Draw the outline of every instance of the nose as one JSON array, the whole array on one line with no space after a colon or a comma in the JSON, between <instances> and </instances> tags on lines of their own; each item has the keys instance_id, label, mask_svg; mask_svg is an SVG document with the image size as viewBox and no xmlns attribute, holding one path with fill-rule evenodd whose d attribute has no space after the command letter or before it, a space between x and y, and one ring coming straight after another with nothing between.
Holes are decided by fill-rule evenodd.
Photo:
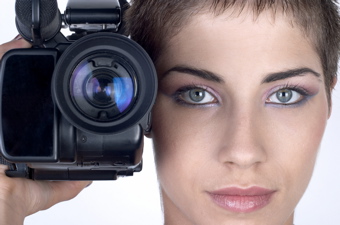
<instances>
[{"instance_id":1,"label":"nose","mask_svg":"<svg viewBox=\"0 0 340 225\"><path fill-rule=\"evenodd\" d=\"M249 110L241 112L235 110L231 116L225 121L223 126L225 126L223 133L218 157L220 162L229 166L245 169L255 166L266 161L268 153L266 147L266 142L270 140L270 134L266 128L266 124L262 123L259 113Z\"/></svg>"}]
</instances>

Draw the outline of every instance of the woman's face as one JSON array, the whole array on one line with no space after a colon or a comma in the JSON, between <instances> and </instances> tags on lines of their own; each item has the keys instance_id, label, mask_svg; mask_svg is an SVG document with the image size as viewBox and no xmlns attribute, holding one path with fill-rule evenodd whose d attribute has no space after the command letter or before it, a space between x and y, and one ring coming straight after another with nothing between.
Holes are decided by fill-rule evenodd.
<instances>
[{"instance_id":1,"label":"woman's face","mask_svg":"<svg viewBox=\"0 0 340 225\"><path fill-rule=\"evenodd\" d=\"M154 144L158 175L164 203L166 224L243 224L280 225L292 223L293 210L304 192L311 177L318 150L329 114L328 106L320 60L313 47L298 27L293 25L281 16L276 16L274 21L270 13L263 13L255 22L252 15L244 13L234 19L223 15L216 17L209 14L196 15L170 42L156 65L159 76L159 93L153 112L153 129L151 134Z\"/></svg>"}]
</instances>

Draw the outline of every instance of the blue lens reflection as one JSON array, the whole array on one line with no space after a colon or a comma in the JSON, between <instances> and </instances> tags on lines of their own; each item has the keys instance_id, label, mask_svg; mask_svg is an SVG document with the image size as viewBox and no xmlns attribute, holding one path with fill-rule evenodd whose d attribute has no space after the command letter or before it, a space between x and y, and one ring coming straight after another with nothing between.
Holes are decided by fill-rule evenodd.
<instances>
[{"instance_id":1,"label":"blue lens reflection","mask_svg":"<svg viewBox=\"0 0 340 225\"><path fill-rule=\"evenodd\" d=\"M126 110L129 106L133 98L134 92L133 83L131 78L123 77L120 78L116 77L114 79L113 77L114 91L114 96L117 108L118 108L120 112L122 112Z\"/></svg>"}]
</instances>

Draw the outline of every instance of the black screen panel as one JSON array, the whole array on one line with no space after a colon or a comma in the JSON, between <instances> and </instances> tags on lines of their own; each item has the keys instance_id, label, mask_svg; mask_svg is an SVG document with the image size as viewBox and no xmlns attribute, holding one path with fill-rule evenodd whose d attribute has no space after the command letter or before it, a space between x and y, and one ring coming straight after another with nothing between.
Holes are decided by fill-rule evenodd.
<instances>
[{"instance_id":1,"label":"black screen panel","mask_svg":"<svg viewBox=\"0 0 340 225\"><path fill-rule=\"evenodd\" d=\"M3 139L5 150L10 156L17 157L43 157L52 156L53 152L53 130L54 108L51 96L51 80L55 64L55 59L54 55L12 55L6 61L4 72L1 101L2 127Z\"/></svg>"}]
</instances>

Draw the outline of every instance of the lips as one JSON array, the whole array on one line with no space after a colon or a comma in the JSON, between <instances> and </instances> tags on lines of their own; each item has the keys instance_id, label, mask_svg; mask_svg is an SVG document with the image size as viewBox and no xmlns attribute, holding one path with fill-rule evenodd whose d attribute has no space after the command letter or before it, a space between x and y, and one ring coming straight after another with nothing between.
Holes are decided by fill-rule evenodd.
<instances>
[{"instance_id":1,"label":"lips","mask_svg":"<svg viewBox=\"0 0 340 225\"><path fill-rule=\"evenodd\" d=\"M209 192L209 194L214 203L223 208L229 211L239 213L248 213L256 211L266 206L270 203L271 198L275 191L267 189L260 187L254 187L256 186L245 189L236 187L232 187L218 190L217 191Z\"/></svg>"}]
</instances>

